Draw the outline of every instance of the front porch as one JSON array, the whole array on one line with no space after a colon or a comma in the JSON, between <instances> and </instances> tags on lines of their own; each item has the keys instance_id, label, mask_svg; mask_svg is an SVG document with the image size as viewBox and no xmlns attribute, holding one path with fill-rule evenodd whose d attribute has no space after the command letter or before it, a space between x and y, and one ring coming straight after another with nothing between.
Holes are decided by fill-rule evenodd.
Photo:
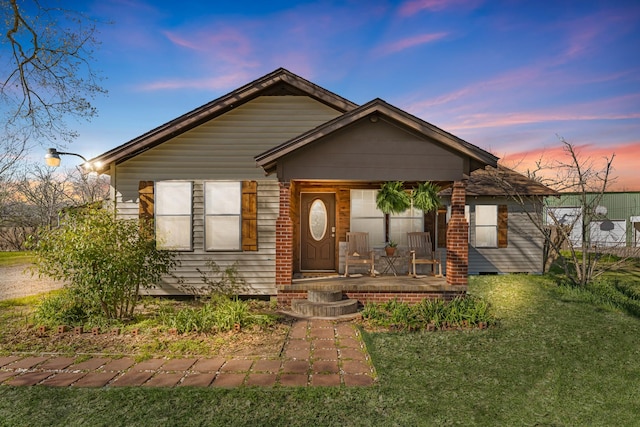
<instances>
[{"instance_id":1,"label":"front porch","mask_svg":"<svg viewBox=\"0 0 640 427\"><path fill-rule=\"evenodd\" d=\"M417 278L401 275L397 276L381 276L373 277L366 275L346 277L337 275L332 277L303 279L294 279L291 284L277 286L278 302L290 306L293 299L307 299L307 291L341 291L344 298L355 299L362 305L369 302L381 302L396 299L403 302L416 303L424 299L441 299L450 300L458 296L465 296L467 289L467 285L448 285L446 278L440 278L432 276L421 276Z\"/></svg>"}]
</instances>

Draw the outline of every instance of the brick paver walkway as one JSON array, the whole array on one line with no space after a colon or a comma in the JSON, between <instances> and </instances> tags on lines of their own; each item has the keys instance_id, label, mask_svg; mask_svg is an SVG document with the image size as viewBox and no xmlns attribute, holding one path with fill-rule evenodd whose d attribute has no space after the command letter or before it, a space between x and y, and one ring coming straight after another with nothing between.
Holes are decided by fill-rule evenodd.
<instances>
[{"instance_id":1,"label":"brick paver walkway","mask_svg":"<svg viewBox=\"0 0 640 427\"><path fill-rule=\"evenodd\" d=\"M21 356L13 355L0 357L0 386L29 386L34 385L68 387L123 387L132 386L155 387L229 387L252 386L262 387L335 386L369 386L375 382L375 373L368 354L357 329L351 323L323 320L300 320L293 323L279 359L230 358L218 357L209 358L151 359L137 363L128 357L114 359L100 356L80 359L57 356Z\"/></svg>"}]
</instances>

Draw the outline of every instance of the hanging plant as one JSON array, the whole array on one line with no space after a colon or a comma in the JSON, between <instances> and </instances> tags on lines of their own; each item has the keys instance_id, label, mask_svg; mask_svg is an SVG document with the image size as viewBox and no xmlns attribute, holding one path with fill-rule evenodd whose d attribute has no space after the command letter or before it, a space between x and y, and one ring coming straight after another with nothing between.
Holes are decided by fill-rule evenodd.
<instances>
[{"instance_id":1,"label":"hanging plant","mask_svg":"<svg viewBox=\"0 0 640 427\"><path fill-rule=\"evenodd\" d=\"M420 209L425 213L437 210L437 208L441 205L438 193L441 191L440 187L430 182L419 183L418 187L413 189L411 195L414 207Z\"/></svg>"},{"instance_id":2,"label":"hanging plant","mask_svg":"<svg viewBox=\"0 0 640 427\"><path fill-rule=\"evenodd\" d=\"M404 183L401 181L390 181L384 183L378 191L376 199L377 208L385 214L397 214L406 211L411 205L411 198L404 188Z\"/></svg>"}]
</instances>

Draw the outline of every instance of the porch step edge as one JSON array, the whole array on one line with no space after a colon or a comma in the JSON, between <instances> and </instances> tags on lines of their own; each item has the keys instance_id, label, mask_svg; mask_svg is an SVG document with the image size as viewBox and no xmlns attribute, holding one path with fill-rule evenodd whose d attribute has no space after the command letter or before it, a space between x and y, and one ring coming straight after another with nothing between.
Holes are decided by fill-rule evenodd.
<instances>
[{"instance_id":1,"label":"porch step edge","mask_svg":"<svg viewBox=\"0 0 640 427\"><path fill-rule=\"evenodd\" d=\"M293 312L306 316L323 317L336 317L356 313L358 308L358 301L354 299L347 299L339 301L329 302L313 302L306 299L293 299L291 303L291 308Z\"/></svg>"},{"instance_id":2,"label":"porch step edge","mask_svg":"<svg viewBox=\"0 0 640 427\"><path fill-rule=\"evenodd\" d=\"M342 290L309 290L307 294L307 299L311 302L322 303L326 303L337 302L342 300Z\"/></svg>"}]
</instances>

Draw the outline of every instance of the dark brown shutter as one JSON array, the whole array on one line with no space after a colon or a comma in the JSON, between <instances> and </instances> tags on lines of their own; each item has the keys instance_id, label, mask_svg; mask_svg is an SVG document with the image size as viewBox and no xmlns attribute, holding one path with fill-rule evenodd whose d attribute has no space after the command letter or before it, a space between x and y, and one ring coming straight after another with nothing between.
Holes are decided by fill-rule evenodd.
<instances>
[{"instance_id":1,"label":"dark brown shutter","mask_svg":"<svg viewBox=\"0 0 640 427\"><path fill-rule=\"evenodd\" d=\"M498 205L498 248L506 248L508 245L508 205Z\"/></svg>"},{"instance_id":2,"label":"dark brown shutter","mask_svg":"<svg viewBox=\"0 0 640 427\"><path fill-rule=\"evenodd\" d=\"M258 251L257 226L257 181L242 181L242 251Z\"/></svg>"},{"instance_id":3,"label":"dark brown shutter","mask_svg":"<svg viewBox=\"0 0 640 427\"><path fill-rule=\"evenodd\" d=\"M446 215L447 211L446 208L439 208L437 215L437 247L441 248L446 247L446 234L447 230Z\"/></svg>"},{"instance_id":4,"label":"dark brown shutter","mask_svg":"<svg viewBox=\"0 0 640 427\"><path fill-rule=\"evenodd\" d=\"M139 181L139 219L148 219L150 220L154 218L154 181Z\"/></svg>"}]
</instances>

